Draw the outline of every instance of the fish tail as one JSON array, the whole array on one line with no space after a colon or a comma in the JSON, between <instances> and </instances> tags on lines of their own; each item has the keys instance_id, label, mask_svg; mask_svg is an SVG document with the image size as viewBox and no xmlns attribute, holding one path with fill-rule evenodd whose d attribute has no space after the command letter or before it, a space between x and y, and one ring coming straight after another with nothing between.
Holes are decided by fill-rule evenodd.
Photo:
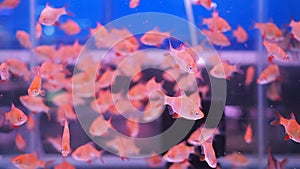
<instances>
[{"instance_id":1,"label":"fish tail","mask_svg":"<svg viewBox=\"0 0 300 169\"><path fill-rule=\"evenodd\" d=\"M244 73L241 69L240 66L242 65L240 63L234 66L234 71L241 74L245 74Z\"/></svg>"},{"instance_id":2,"label":"fish tail","mask_svg":"<svg viewBox=\"0 0 300 169\"><path fill-rule=\"evenodd\" d=\"M281 124L280 120L281 122L282 117L279 112L275 112L277 113L275 114L278 119L271 122L271 125L280 125Z\"/></svg>"}]
</instances>

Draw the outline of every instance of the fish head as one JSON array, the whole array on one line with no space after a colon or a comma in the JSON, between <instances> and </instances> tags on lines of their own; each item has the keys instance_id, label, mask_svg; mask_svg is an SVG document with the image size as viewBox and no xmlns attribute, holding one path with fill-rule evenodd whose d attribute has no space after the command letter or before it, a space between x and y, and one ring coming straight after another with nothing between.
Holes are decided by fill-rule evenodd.
<instances>
[{"instance_id":1,"label":"fish head","mask_svg":"<svg viewBox=\"0 0 300 169\"><path fill-rule=\"evenodd\" d=\"M17 119L17 125L21 125L27 122L28 118L24 113L18 113L17 117L16 121Z\"/></svg>"},{"instance_id":2,"label":"fish head","mask_svg":"<svg viewBox=\"0 0 300 169\"><path fill-rule=\"evenodd\" d=\"M15 157L10 159L12 160L10 160L13 165L19 168L20 168L20 167L22 163L22 158L19 156Z\"/></svg>"},{"instance_id":3,"label":"fish head","mask_svg":"<svg viewBox=\"0 0 300 169\"><path fill-rule=\"evenodd\" d=\"M196 120L203 118L204 116L203 112L197 107L198 108L193 109L191 112L191 119L195 119Z\"/></svg>"},{"instance_id":4,"label":"fish head","mask_svg":"<svg viewBox=\"0 0 300 169\"><path fill-rule=\"evenodd\" d=\"M70 151L66 146L64 146L61 151L63 157L67 157L69 155Z\"/></svg>"},{"instance_id":5,"label":"fish head","mask_svg":"<svg viewBox=\"0 0 300 169\"><path fill-rule=\"evenodd\" d=\"M163 156L163 160L164 159L169 162L174 162L175 157L173 153L169 151L170 152L168 152Z\"/></svg>"},{"instance_id":6,"label":"fish head","mask_svg":"<svg viewBox=\"0 0 300 169\"><path fill-rule=\"evenodd\" d=\"M73 159L78 160L76 161L81 161L82 157L82 156L81 152L77 150L78 151L75 150L71 155Z\"/></svg>"},{"instance_id":7,"label":"fish head","mask_svg":"<svg viewBox=\"0 0 300 169\"><path fill-rule=\"evenodd\" d=\"M51 25L49 21L49 18L45 15L41 15L39 19L39 22L43 25L50 26Z\"/></svg>"},{"instance_id":8,"label":"fish head","mask_svg":"<svg viewBox=\"0 0 300 169\"><path fill-rule=\"evenodd\" d=\"M216 78L226 78L225 72L222 67L223 66L219 66L217 65L215 66L211 69L210 74L211 75Z\"/></svg>"},{"instance_id":9,"label":"fish head","mask_svg":"<svg viewBox=\"0 0 300 169\"><path fill-rule=\"evenodd\" d=\"M33 96L34 97L39 95L39 93L37 89L28 89L28 94L29 96Z\"/></svg>"},{"instance_id":10,"label":"fish head","mask_svg":"<svg viewBox=\"0 0 300 169\"><path fill-rule=\"evenodd\" d=\"M187 72L192 73L196 73L197 72L197 68L196 64L187 64Z\"/></svg>"}]
</instances>

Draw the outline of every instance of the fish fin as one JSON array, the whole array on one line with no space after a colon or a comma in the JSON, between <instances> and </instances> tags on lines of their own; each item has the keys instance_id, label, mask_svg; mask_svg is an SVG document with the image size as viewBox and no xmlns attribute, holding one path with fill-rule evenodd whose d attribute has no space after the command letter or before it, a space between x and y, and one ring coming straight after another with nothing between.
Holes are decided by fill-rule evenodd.
<instances>
[{"instance_id":1,"label":"fish fin","mask_svg":"<svg viewBox=\"0 0 300 169\"><path fill-rule=\"evenodd\" d=\"M127 160L128 160L128 158L123 156L120 156L120 157L122 161Z\"/></svg>"},{"instance_id":2,"label":"fish fin","mask_svg":"<svg viewBox=\"0 0 300 169\"><path fill-rule=\"evenodd\" d=\"M231 76L227 76L226 79L227 80L231 80Z\"/></svg>"},{"instance_id":3,"label":"fish fin","mask_svg":"<svg viewBox=\"0 0 300 169\"><path fill-rule=\"evenodd\" d=\"M15 125L12 124L11 127L13 129L19 129L19 126Z\"/></svg>"},{"instance_id":4,"label":"fish fin","mask_svg":"<svg viewBox=\"0 0 300 169\"><path fill-rule=\"evenodd\" d=\"M268 57L268 62L273 63L273 60L276 58L272 55Z\"/></svg>"},{"instance_id":5,"label":"fish fin","mask_svg":"<svg viewBox=\"0 0 300 169\"><path fill-rule=\"evenodd\" d=\"M281 79L279 75L278 77L276 77L275 81L280 81Z\"/></svg>"},{"instance_id":6,"label":"fish fin","mask_svg":"<svg viewBox=\"0 0 300 169\"><path fill-rule=\"evenodd\" d=\"M295 116L296 115L292 112L290 115L290 119L296 119Z\"/></svg>"},{"instance_id":7,"label":"fish fin","mask_svg":"<svg viewBox=\"0 0 300 169\"><path fill-rule=\"evenodd\" d=\"M45 95L45 90L40 90L40 95L44 97Z\"/></svg>"},{"instance_id":8,"label":"fish fin","mask_svg":"<svg viewBox=\"0 0 300 169\"><path fill-rule=\"evenodd\" d=\"M52 25L55 26L59 27L61 24L57 21Z\"/></svg>"},{"instance_id":9,"label":"fish fin","mask_svg":"<svg viewBox=\"0 0 300 169\"><path fill-rule=\"evenodd\" d=\"M115 55L118 57L122 56L120 52L115 52Z\"/></svg>"},{"instance_id":10,"label":"fish fin","mask_svg":"<svg viewBox=\"0 0 300 169\"><path fill-rule=\"evenodd\" d=\"M286 141L290 139L290 137L287 133L284 138L285 141L286 139Z\"/></svg>"},{"instance_id":11,"label":"fish fin","mask_svg":"<svg viewBox=\"0 0 300 169\"><path fill-rule=\"evenodd\" d=\"M289 161L287 160L289 159L285 158L279 163L283 166Z\"/></svg>"},{"instance_id":12,"label":"fish fin","mask_svg":"<svg viewBox=\"0 0 300 169\"><path fill-rule=\"evenodd\" d=\"M205 161L205 155L201 154L203 155L200 155L199 160L203 162Z\"/></svg>"},{"instance_id":13,"label":"fish fin","mask_svg":"<svg viewBox=\"0 0 300 169\"><path fill-rule=\"evenodd\" d=\"M238 64L234 66L235 70L235 72L236 72L243 75L244 73L240 68L241 64L239 62Z\"/></svg>"},{"instance_id":14,"label":"fish fin","mask_svg":"<svg viewBox=\"0 0 300 169\"><path fill-rule=\"evenodd\" d=\"M180 118L180 115L178 113L174 112L172 116L172 118L177 119L175 118Z\"/></svg>"}]
</instances>

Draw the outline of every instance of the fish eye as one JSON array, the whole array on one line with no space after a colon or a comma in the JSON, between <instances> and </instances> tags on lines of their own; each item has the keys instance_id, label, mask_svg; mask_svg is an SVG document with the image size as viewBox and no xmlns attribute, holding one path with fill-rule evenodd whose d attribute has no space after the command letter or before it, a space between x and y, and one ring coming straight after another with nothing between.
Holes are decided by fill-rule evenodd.
<instances>
[{"instance_id":1,"label":"fish eye","mask_svg":"<svg viewBox=\"0 0 300 169\"><path fill-rule=\"evenodd\" d=\"M21 162L17 159L15 161L13 161L17 164Z\"/></svg>"},{"instance_id":2,"label":"fish eye","mask_svg":"<svg viewBox=\"0 0 300 169\"><path fill-rule=\"evenodd\" d=\"M43 21L47 21L47 18L45 17L43 17Z\"/></svg>"},{"instance_id":3,"label":"fish eye","mask_svg":"<svg viewBox=\"0 0 300 169\"><path fill-rule=\"evenodd\" d=\"M76 156L80 157L82 155L80 153L76 153Z\"/></svg>"},{"instance_id":4,"label":"fish eye","mask_svg":"<svg viewBox=\"0 0 300 169\"><path fill-rule=\"evenodd\" d=\"M197 110L195 113L196 116L199 116L199 112Z\"/></svg>"},{"instance_id":5,"label":"fish eye","mask_svg":"<svg viewBox=\"0 0 300 169\"><path fill-rule=\"evenodd\" d=\"M23 117L21 116L19 116L19 120L22 121L23 119Z\"/></svg>"}]
</instances>

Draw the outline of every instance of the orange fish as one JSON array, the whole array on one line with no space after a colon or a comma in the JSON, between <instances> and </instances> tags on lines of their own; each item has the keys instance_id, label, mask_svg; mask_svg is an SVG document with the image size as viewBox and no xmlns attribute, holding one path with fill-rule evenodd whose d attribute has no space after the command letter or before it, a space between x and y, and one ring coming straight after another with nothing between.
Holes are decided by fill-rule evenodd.
<instances>
[{"instance_id":1,"label":"orange fish","mask_svg":"<svg viewBox=\"0 0 300 169\"><path fill-rule=\"evenodd\" d=\"M53 61L56 54L56 51L55 46L49 45L43 45L36 47L34 50L35 53L44 60L48 60Z\"/></svg>"},{"instance_id":2,"label":"orange fish","mask_svg":"<svg viewBox=\"0 0 300 169\"><path fill-rule=\"evenodd\" d=\"M214 32L226 32L231 30L231 26L228 23L224 18L220 17L217 11L214 11L211 18L204 18L203 20L203 24L207 25L210 30Z\"/></svg>"},{"instance_id":3,"label":"orange fish","mask_svg":"<svg viewBox=\"0 0 300 169\"><path fill-rule=\"evenodd\" d=\"M37 22L35 28L36 32L35 33L37 39L41 39L40 38L42 35L42 28L41 24Z\"/></svg>"},{"instance_id":4,"label":"orange fish","mask_svg":"<svg viewBox=\"0 0 300 169\"><path fill-rule=\"evenodd\" d=\"M159 117L163 112L164 111L164 107L160 106L158 106L157 105L156 103L152 103L150 102L154 102L150 100L149 101L145 107L145 109L143 113L144 117L143 115L143 120L147 122L149 122L153 121ZM158 105L159 105L161 103L158 103Z\"/></svg>"},{"instance_id":5,"label":"orange fish","mask_svg":"<svg viewBox=\"0 0 300 169\"><path fill-rule=\"evenodd\" d=\"M54 96L52 100L51 100L55 105L59 107L64 104L72 105L76 106L84 104L86 102L82 99L76 98L76 102L73 103L73 97L77 97L77 96L73 95L75 96L72 95L72 92L62 92Z\"/></svg>"},{"instance_id":6,"label":"orange fish","mask_svg":"<svg viewBox=\"0 0 300 169\"><path fill-rule=\"evenodd\" d=\"M40 74L41 74L43 78L50 78L57 73L60 73L61 72L65 74L70 74L70 71L67 70L65 66L66 65L60 64L56 64L49 61L46 61L42 63L40 69Z\"/></svg>"},{"instance_id":7,"label":"orange fish","mask_svg":"<svg viewBox=\"0 0 300 169\"><path fill-rule=\"evenodd\" d=\"M77 118L76 114L73 109L73 106L63 103L65 104L60 105L57 111L57 121L63 125L64 125L64 121L67 120L76 120Z\"/></svg>"},{"instance_id":8,"label":"orange fish","mask_svg":"<svg viewBox=\"0 0 300 169\"><path fill-rule=\"evenodd\" d=\"M248 124L247 128L246 129L245 136L244 134L244 139L247 144L250 144L252 141L252 129L251 124Z\"/></svg>"},{"instance_id":9,"label":"orange fish","mask_svg":"<svg viewBox=\"0 0 300 169\"><path fill-rule=\"evenodd\" d=\"M184 144L186 143L184 142L181 143L171 148L167 153L163 155L163 159L167 160L165 161L176 163L186 161L188 160L189 154L194 153L194 147L190 147Z\"/></svg>"},{"instance_id":10,"label":"orange fish","mask_svg":"<svg viewBox=\"0 0 300 169\"><path fill-rule=\"evenodd\" d=\"M26 143L24 139L21 134L18 133L16 136L15 142L17 147L19 151L24 150L26 146Z\"/></svg>"},{"instance_id":11,"label":"orange fish","mask_svg":"<svg viewBox=\"0 0 300 169\"><path fill-rule=\"evenodd\" d=\"M69 121L65 120L64 128L62 138L62 142L61 144L62 148L61 152L63 157L67 157L71 151L70 142L70 134L68 122Z\"/></svg>"},{"instance_id":12,"label":"orange fish","mask_svg":"<svg viewBox=\"0 0 300 169\"><path fill-rule=\"evenodd\" d=\"M35 154L31 153L32 154L24 154L11 158L11 163L16 167L20 169L32 169L45 168L47 164L47 163L51 163L50 162L46 162L39 160Z\"/></svg>"},{"instance_id":13,"label":"orange fish","mask_svg":"<svg viewBox=\"0 0 300 169\"><path fill-rule=\"evenodd\" d=\"M245 156L239 152L234 152L231 154L229 154L225 156L225 160L226 160L231 163L231 165L235 168L240 167L244 167L248 165L249 163L249 161L246 156Z\"/></svg>"},{"instance_id":14,"label":"orange fish","mask_svg":"<svg viewBox=\"0 0 300 169\"><path fill-rule=\"evenodd\" d=\"M272 101L280 101L282 100L281 95L281 84L277 82L272 82L274 83L270 83L272 84L268 87L267 92L266 94L268 99Z\"/></svg>"},{"instance_id":15,"label":"orange fish","mask_svg":"<svg viewBox=\"0 0 300 169\"><path fill-rule=\"evenodd\" d=\"M97 81L96 84L96 88L104 88L109 87L112 83L113 85L113 81L114 73L116 73L112 70L106 70Z\"/></svg>"},{"instance_id":16,"label":"orange fish","mask_svg":"<svg viewBox=\"0 0 300 169\"><path fill-rule=\"evenodd\" d=\"M32 48L32 44L30 40L30 36L27 32L20 30L19 29L16 33L16 37L19 42L20 43L22 47L27 48Z\"/></svg>"},{"instance_id":17,"label":"orange fish","mask_svg":"<svg viewBox=\"0 0 300 169\"><path fill-rule=\"evenodd\" d=\"M18 60L14 59L8 59L4 62L6 62L9 68L9 71L15 76L23 76L24 80L28 81L30 78L30 71L28 70L28 66L24 63Z\"/></svg>"},{"instance_id":18,"label":"orange fish","mask_svg":"<svg viewBox=\"0 0 300 169\"><path fill-rule=\"evenodd\" d=\"M216 65L214 65L214 66L210 71L210 75L214 76L212 77L220 78L224 78L229 79L235 71L236 72L242 74L244 74L242 70L240 69L238 65L231 65L227 62L223 62L221 63L220 63Z\"/></svg>"},{"instance_id":19,"label":"orange fish","mask_svg":"<svg viewBox=\"0 0 300 169\"><path fill-rule=\"evenodd\" d=\"M60 137L55 138L53 137L49 137L47 138L47 142L51 144L56 151L57 149L57 152L61 152L62 150L62 146L61 145L62 141L62 137L58 136Z\"/></svg>"},{"instance_id":20,"label":"orange fish","mask_svg":"<svg viewBox=\"0 0 300 169\"><path fill-rule=\"evenodd\" d=\"M129 5L130 8L135 8L139 5L140 1L141 0L130 0Z\"/></svg>"},{"instance_id":21,"label":"orange fish","mask_svg":"<svg viewBox=\"0 0 300 169\"><path fill-rule=\"evenodd\" d=\"M271 22L266 22L268 23L255 23L254 28L260 29L259 30L260 32L263 38L263 39L272 41L276 41L276 42L281 40L283 39L283 35L281 31L275 24Z\"/></svg>"},{"instance_id":22,"label":"orange fish","mask_svg":"<svg viewBox=\"0 0 300 169\"><path fill-rule=\"evenodd\" d=\"M290 62L290 58L282 48L277 45L278 44L268 42L265 40L264 39L263 43L268 53L268 58L269 62L272 62L274 58L280 61L285 62Z\"/></svg>"},{"instance_id":23,"label":"orange fish","mask_svg":"<svg viewBox=\"0 0 300 169\"><path fill-rule=\"evenodd\" d=\"M61 29L68 35L75 35L81 32L81 29L79 25L73 20L69 19L64 23L59 25L60 29Z\"/></svg>"},{"instance_id":24,"label":"orange fish","mask_svg":"<svg viewBox=\"0 0 300 169\"><path fill-rule=\"evenodd\" d=\"M279 68L277 64L273 64L271 65L270 65L263 70L263 72L262 72L257 80L257 84L267 84L274 81L278 80L280 75Z\"/></svg>"},{"instance_id":25,"label":"orange fish","mask_svg":"<svg viewBox=\"0 0 300 169\"><path fill-rule=\"evenodd\" d=\"M253 81L254 76L255 74L255 70L253 66L249 66L246 71L245 84L247 86L249 86Z\"/></svg>"},{"instance_id":26,"label":"orange fish","mask_svg":"<svg viewBox=\"0 0 300 169\"><path fill-rule=\"evenodd\" d=\"M7 81L7 79L8 81L10 77L9 70L8 66L6 62L2 62L4 63L1 63L0 68L0 74L1 80Z\"/></svg>"},{"instance_id":27,"label":"orange fish","mask_svg":"<svg viewBox=\"0 0 300 169\"><path fill-rule=\"evenodd\" d=\"M189 144L196 146L202 145L205 141L211 141L208 139L213 138L214 138L215 135L219 134L219 130L215 128L207 128L202 126L200 127L192 133L190 137L189 137L187 141L188 141Z\"/></svg>"},{"instance_id":28,"label":"orange fish","mask_svg":"<svg viewBox=\"0 0 300 169\"><path fill-rule=\"evenodd\" d=\"M204 159L211 168L216 168L217 166L217 161L215 151L213 147L213 139L211 136L209 139L204 142L203 141L202 147L204 155Z\"/></svg>"},{"instance_id":29,"label":"orange fish","mask_svg":"<svg viewBox=\"0 0 300 169\"><path fill-rule=\"evenodd\" d=\"M101 115L95 119L92 123L89 129L90 134L94 136L102 136L106 134L108 134L108 132L109 128L113 128L111 121L111 119L107 120L109 121L104 120L104 117Z\"/></svg>"},{"instance_id":30,"label":"orange fish","mask_svg":"<svg viewBox=\"0 0 300 169\"><path fill-rule=\"evenodd\" d=\"M294 113L291 113L290 115L290 119L287 119L282 116L277 112L276 111L276 115L278 119L273 121L271 124L272 125L282 125L284 126L286 135L285 136L285 140L291 139L292 140L298 143L300 143L300 126L296 120Z\"/></svg>"},{"instance_id":31,"label":"orange fish","mask_svg":"<svg viewBox=\"0 0 300 169\"><path fill-rule=\"evenodd\" d=\"M159 155L157 155L153 154L153 156L146 158L146 162L148 163L151 168L156 168L162 165L162 157Z\"/></svg>"},{"instance_id":32,"label":"orange fish","mask_svg":"<svg viewBox=\"0 0 300 169\"><path fill-rule=\"evenodd\" d=\"M212 4L211 0L192 0L192 3L197 5L201 5L207 9L212 9L210 8L215 7L213 3Z\"/></svg>"},{"instance_id":33,"label":"orange fish","mask_svg":"<svg viewBox=\"0 0 300 169\"><path fill-rule=\"evenodd\" d=\"M227 37L221 32L215 32L208 30L202 29L204 30L201 30L203 34L207 37L210 42L211 43L215 45L221 46L223 47L230 46L231 44Z\"/></svg>"},{"instance_id":34,"label":"orange fish","mask_svg":"<svg viewBox=\"0 0 300 169\"><path fill-rule=\"evenodd\" d=\"M21 0L3 0L0 4L0 8L6 8L11 9L15 8L19 5L20 1Z\"/></svg>"},{"instance_id":35,"label":"orange fish","mask_svg":"<svg viewBox=\"0 0 300 169\"><path fill-rule=\"evenodd\" d=\"M140 39L140 40L143 44L151 46L155 46L159 47L164 41L165 39L170 37L170 33L168 32L160 32L158 27L155 27L155 28L145 33Z\"/></svg>"},{"instance_id":36,"label":"orange fish","mask_svg":"<svg viewBox=\"0 0 300 169\"><path fill-rule=\"evenodd\" d=\"M24 114L24 112L16 107L15 106L12 102L12 104L10 112L5 113L5 119L10 121L11 125L14 126L20 126L27 122L28 118L26 114Z\"/></svg>"},{"instance_id":37,"label":"orange fish","mask_svg":"<svg viewBox=\"0 0 300 169\"><path fill-rule=\"evenodd\" d=\"M34 113L35 113L45 112L47 115L49 120L51 117L51 115L49 111L51 109L46 105L45 104L43 100L43 98L39 97L34 97L26 95L27 96L20 96L20 98L19 98L22 104L28 109Z\"/></svg>"},{"instance_id":38,"label":"orange fish","mask_svg":"<svg viewBox=\"0 0 300 169\"><path fill-rule=\"evenodd\" d=\"M64 161L60 164L55 165L54 168L55 169L75 169L75 167L71 164L65 160L62 160Z\"/></svg>"},{"instance_id":39,"label":"orange fish","mask_svg":"<svg viewBox=\"0 0 300 169\"><path fill-rule=\"evenodd\" d=\"M178 91L179 89L185 91L194 91L196 90L198 86L197 81L197 77L198 73L194 74L190 74L191 73L187 74L183 74L180 78L180 79L176 81L176 85L174 85L173 89L174 91ZM197 103L200 103L198 102L200 98L197 98ZM196 96L195 94L194 96Z\"/></svg>"},{"instance_id":40,"label":"orange fish","mask_svg":"<svg viewBox=\"0 0 300 169\"><path fill-rule=\"evenodd\" d=\"M271 148L269 148L268 151L268 160L267 164L266 169L285 169L285 164L286 164L288 160L285 158L280 162L277 160L276 159L272 154L271 152Z\"/></svg>"},{"instance_id":41,"label":"orange fish","mask_svg":"<svg viewBox=\"0 0 300 169\"><path fill-rule=\"evenodd\" d=\"M233 35L237 40L237 42L242 43L246 42L248 38L248 35L244 28L240 26L238 26L236 30L233 31Z\"/></svg>"},{"instance_id":42,"label":"orange fish","mask_svg":"<svg viewBox=\"0 0 300 169\"><path fill-rule=\"evenodd\" d=\"M139 123L137 118L132 118L134 119L130 119L126 120L126 125L129 132L129 136L132 137L136 137L138 135L139 131Z\"/></svg>"},{"instance_id":43,"label":"orange fish","mask_svg":"<svg viewBox=\"0 0 300 169\"><path fill-rule=\"evenodd\" d=\"M29 115L28 118L28 120L26 126L27 130L32 131L35 127L35 121L32 116L33 115Z\"/></svg>"},{"instance_id":44,"label":"orange fish","mask_svg":"<svg viewBox=\"0 0 300 169\"><path fill-rule=\"evenodd\" d=\"M74 160L86 162L91 163L93 159L98 158L103 162L102 155L103 151L99 151L92 146L91 143L88 143L78 147L77 149L73 151L72 156L72 157Z\"/></svg>"},{"instance_id":45,"label":"orange fish","mask_svg":"<svg viewBox=\"0 0 300 169\"><path fill-rule=\"evenodd\" d=\"M42 77L40 71L40 67L35 67L36 75L30 85L28 90L28 94L29 96L33 96L34 97L39 95L43 96L45 95L45 91L41 89L42 81Z\"/></svg>"},{"instance_id":46,"label":"orange fish","mask_svg":"<svg viewBox=\"0 0 300 169\"><path fill-rule=\"evenodd\" d=\"M74 45L60 45L58 50L56 54L55 60L60 63L67 64L69 62L75 61L77 58L83 46L79 44L78 40L77 40L72 44ZM88 68L87 66L86 68Z\"/></svg>"},{"instance_id":47,"label":"orange fish","mask_svg":"<svg viewBox=\"0 0 300 169\"><path fill-rule=\"evenodd\" d=\"M176 68L180 68L185 71L189 73L196 73L197 71L197 67L196 63L194 59L186 49L187 48L183 45L182 45L180 50L177 50L173 48L170 42L169 43L169 53L174 57L176 64L175 66Z\"/></svg>"},{"instance_id":48,"label":"orange fish","mask_svg":"<svg viewBox=\"0 0 300 169\"><path fill-rule=\"evenodd\" d=\"M66 7L58 8L54 8L49 5L49 3L47 3L45 7L41 12L39 19L39 21L42 25L49 26L55 25L57 24L60 17L60 16L68 14L65 8Z\"/></svg>"},{"instance_id":49,"label":"orange fish","mask_svg":"<svg viewBox=\"0 0 300 169\"><path fill-rule=\"evenodd\" d=\"M292 29L291 31L292 35L292 38L293 36L296 40L300 41L300 22L296 22L296 21L292 19L289 25Z\"/></svg>"}]
</instances>

